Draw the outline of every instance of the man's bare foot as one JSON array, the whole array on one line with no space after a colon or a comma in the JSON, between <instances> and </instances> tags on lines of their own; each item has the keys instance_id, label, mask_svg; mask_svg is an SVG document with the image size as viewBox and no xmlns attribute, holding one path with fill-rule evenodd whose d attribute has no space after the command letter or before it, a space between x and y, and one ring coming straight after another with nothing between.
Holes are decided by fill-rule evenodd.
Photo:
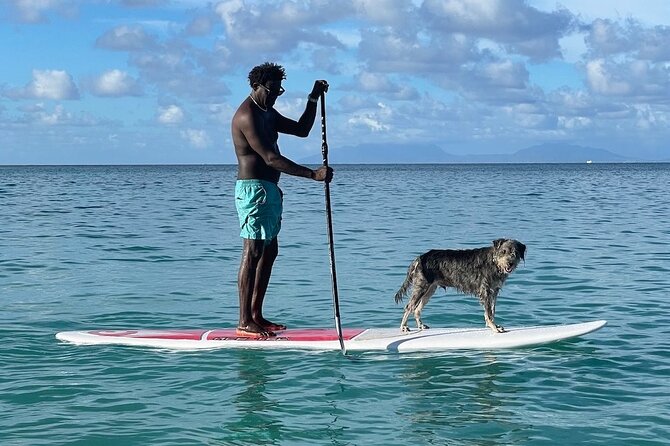
<instances>
[{"instance_id":1,"label":"man's bare foot","mask_svg":"<svg viewBox=\"0 0 670 446\"><path fill-rule=\"evenodd\" d=\"M274 332L266 328L260 326L257 324L253 323L242 326L238 326L236 330L236 335L240 337L253 338L264 338L277 336Z\"/></svg>"},{"instance_id":2,"label":"man's bare foot","mask_svg":"<svg viewBox=\"0 0 670 446\"><path fill-rule=\"evenodd\" d=\"M255 319L256 324L257 324L267 330L274 331L279 331L286 330L287 327L285 325L281 324L274 323L264 318L258 318L260 319Z\"/></svg>"}]
</instances>

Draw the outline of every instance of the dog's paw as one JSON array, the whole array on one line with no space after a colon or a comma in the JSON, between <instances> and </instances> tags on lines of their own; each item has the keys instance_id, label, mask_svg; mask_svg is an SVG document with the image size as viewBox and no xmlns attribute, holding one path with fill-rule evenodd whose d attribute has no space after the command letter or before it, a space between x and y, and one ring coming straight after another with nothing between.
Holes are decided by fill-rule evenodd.
<instances>
[{"instance_id":1,"label":"dog's paw","mask_svg":"<svg viewBox=\"0 0 670 446\"><path fill-rule=\"evenodd\" d=\"M503 333L507 331L502 326L495 324L487 324L487 327L491 329L494 333Z\"/></svg>"},{"instance_id":2,"label":"dog's paw","mask_svg":"<svg viewBox=\"0 0 670 446\"><path fill-rule=\"evenodd\" d=\"M420 330L429 329L430 327L422 323L418 328Z\"/></svg>"},{"instance_id":3,"label":"dog's paw","mask_svg":"<svg viewBox=\"0 0 670 446\"><path fill-rule=\"evenodd\" d=\"M405 325L400 327L402 332L409 332L411 331L409 327L410 326Z\"/></svg>"}]
</instances>

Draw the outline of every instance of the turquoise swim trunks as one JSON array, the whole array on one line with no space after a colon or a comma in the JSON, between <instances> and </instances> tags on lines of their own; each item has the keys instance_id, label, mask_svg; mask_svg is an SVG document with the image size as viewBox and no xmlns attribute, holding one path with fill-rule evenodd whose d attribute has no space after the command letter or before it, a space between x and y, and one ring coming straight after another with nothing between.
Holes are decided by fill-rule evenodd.
<instances>
[{"instance_id":1,"label":"turquoise swim trunks","mask_svg":"<svg viewBox=\"0 0 670 446\"><path fill-rule=\"evenodd\" d=\"M247 179L243 180L237 180L235 188L235 200L241 229L240 236L247 239L264 240L267 245L277 236L281 228L281 224L283 204L283 197L280 188L274 183L268 181L255 179Z\"/></svg>"}]
</instances>

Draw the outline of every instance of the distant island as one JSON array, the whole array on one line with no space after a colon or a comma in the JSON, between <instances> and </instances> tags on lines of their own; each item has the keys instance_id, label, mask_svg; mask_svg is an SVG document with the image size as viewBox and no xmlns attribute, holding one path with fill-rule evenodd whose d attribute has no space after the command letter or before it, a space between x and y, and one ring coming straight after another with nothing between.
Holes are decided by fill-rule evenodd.
<instances>
[{"instance_id":1,"label":"distant island","mask_svg":"<svg viewBox=\"0 0 670 446\"><path fill-rule=\"evenodd\" d=\"M522 149L510 154L457 155L446 152L437 145L429 144L418 144L414 145L404 144L363 144L355 146L348 146L335 149L331 148L329 152L329 161L334 164L397 164L460 163L614 163L643 161L622 156L604 149L559 143L547 143ZM318 164L322 162L320 154L302 158L301 162L309 164Z\"/></svg>"}]
</instances>

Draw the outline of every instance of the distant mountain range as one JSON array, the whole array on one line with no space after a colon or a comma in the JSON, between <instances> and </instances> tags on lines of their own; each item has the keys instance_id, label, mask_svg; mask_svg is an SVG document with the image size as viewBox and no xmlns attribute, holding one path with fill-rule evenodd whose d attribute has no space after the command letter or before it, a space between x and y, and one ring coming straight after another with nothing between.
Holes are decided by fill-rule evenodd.
<instances>
[{"instance_id":1,"label":"distant mountain range","mask_svg":"<svg viewBox=\"0 0 670 446\"><path fill-rule=\"evenodd\" d=\"M389 145L377 144L366 144L329 149L329 162L333 164L380 164L465 163L601 163L635 162L640 160L625 157L603 149L557 143L547 143L526 148L510 154L466 155L455 155L446 152L436 145L428 144L418 144L414 145L402 144ZM322 160L320 155L315 155L299 160L307 164L321 164Z\"/></svg>"}]
</instances>

